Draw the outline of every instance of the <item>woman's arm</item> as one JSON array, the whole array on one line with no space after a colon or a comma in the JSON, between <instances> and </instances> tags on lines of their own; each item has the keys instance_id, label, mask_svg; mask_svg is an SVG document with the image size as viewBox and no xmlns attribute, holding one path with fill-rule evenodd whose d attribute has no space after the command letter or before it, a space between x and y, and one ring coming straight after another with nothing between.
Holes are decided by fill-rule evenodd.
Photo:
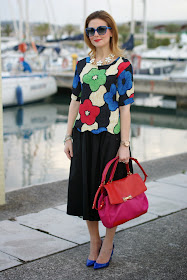
<instances>
[{"instance_id":1,"label":"woman's arm","mask_svg":"<svg viewBox=\"0 0 187 280\"><path fill-rule=\"evenodd\" d=\"M78 113L79 109L80 103L79 101L71 100L69 108L68 119L67 127L67 131L66 135L72 135L72 131L74 123ZM71 139L70 139L65 142L65 144L64 151L69 159L71 159L72 156L73 158L73 148Z\"/></svg>"},{"instance_id":2,"label":"woman's arm","mask_svg":"<svg viewBox=\"0 0 187 280\"><path fill-rule=\"evenodd\" d=\"M130 109L130 104L127 105L119 107L120 113L120 123L121 137L121 141L129 141L130 135L131 120ZM124 162L129 162L130 153L129 151L129 147L125 147L125 146L120 144L119 150L118 151L119 161Z\"/></svg>"}]
</instances>

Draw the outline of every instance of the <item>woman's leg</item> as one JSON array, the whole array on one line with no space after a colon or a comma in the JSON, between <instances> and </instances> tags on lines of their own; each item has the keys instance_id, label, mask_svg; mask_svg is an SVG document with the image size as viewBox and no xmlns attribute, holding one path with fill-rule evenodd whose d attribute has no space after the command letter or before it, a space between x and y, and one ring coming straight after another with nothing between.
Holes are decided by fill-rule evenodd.
<instances>
[{"instance_id":1,"label":"woman's leg","mask_svg":"<svg viewBox=\"0 0 187 280\"><path fill-rule=\"evenodd\" d=\"M103 264L108 262L110 258L113 247L113 240L115 235L116 229L118 227L114 227L110 229L108 228L106 228L106 235L103 242L102 247L100 251L99 255L97 259L97 263Z\"/></svg>"},{"instance_id":2,"label":"woman's leg","mask_svg":"<svg viewBox=\"0 0 187 280\"><path fill-rule=\"evenodd\" d=\"M99 252L101 245L101 239L99 233L99 225L98 221L90 221L86 220L90 236L90 253L88 259L91 260L96 260L99 254Z\"/></svg>"}]
</instances>

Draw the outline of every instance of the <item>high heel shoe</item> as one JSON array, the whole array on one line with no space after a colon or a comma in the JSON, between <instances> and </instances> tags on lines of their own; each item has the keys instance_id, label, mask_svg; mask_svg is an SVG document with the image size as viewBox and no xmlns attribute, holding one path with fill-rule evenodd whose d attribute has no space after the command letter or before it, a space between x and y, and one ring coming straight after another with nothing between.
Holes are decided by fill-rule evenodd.
<instances>
[{"instance_id":1,"label":"high heel shoe","mask_svg":"<svg viewBox=\"0 0 187 280\"><path fill-rule=\"evenodd\" d=\"M97 260L91 260L87 259L86 266L89 267L94 265L96 261Z\"/></svg>"},{"instance_id":2,"label":"high heel shoe","mask_svg":"<svg viewBox=\"0 0 187 280\"><path fill-rule=\"evenodd\" d=\"M108 262L103 264L98 263L95 261L94 265L94 269L98 269L108 267L110 262L111 261L114 249L114 245L113 243L113 247L110 258Z\"/></svg>"},{"instance_id":3,"label":"high heel shoe","mask_svg":"<svg viewBox=\"0 0 187 280\"><path fill-rule=\"evenodd\" d=\"M86 264L87 267L93 266L95 264L96 260L91 260L87 259ZM102 239L101 241L101 246L99 250L99 253L102 246Z\"/></svg>"}]
</instances>

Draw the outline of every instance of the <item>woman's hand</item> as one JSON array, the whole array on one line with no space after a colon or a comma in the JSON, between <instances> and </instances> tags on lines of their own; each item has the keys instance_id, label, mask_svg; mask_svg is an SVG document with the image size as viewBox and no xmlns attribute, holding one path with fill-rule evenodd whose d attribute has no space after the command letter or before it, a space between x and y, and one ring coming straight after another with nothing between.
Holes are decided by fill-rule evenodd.
<instances>
[{"instance_id":1,"label":"woman's hand","mask_svg":"<svg viewBox=\"0 0 187 280\"><path fill-rule=\"evenodd\" d=\"M65 142L64 151L65 153L69 160L70 158L70 161L72 156L73 158L73 147L72 140L70 139Z\"/></svg>"},{"instance_id":2,"label":"woman's hand","mask_svg":"<svg viewBox=\"0 0 187 280\"><path fill-rule=\"evenodd\" d=\"M121 144L119 148L116 156L119 156L119 162L127 163L129 162L130 154L129 147L126 147L122 145Z\"/></svg>"}]
</instances>

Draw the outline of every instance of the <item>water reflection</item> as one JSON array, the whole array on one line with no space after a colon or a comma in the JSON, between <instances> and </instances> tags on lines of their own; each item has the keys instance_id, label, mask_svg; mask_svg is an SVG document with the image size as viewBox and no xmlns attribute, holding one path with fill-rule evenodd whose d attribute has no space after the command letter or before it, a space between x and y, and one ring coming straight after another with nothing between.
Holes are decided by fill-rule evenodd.
<instances>
[{"instance_id":1,"label":"water reflection","mask_svg":"<svg viewBox=\"0 0 187 280\"><path fill-rule=\"evenodd\" d=\"M63 151L64 148L63 141L66 131L68 106L61 102L46 104L34 104L21 107L8 108L4 109L3 117L4 125L4 151L5 173L5 179L6 191L10 191L24 187L39 184L46 182L51 182L59 180L63 180L68 178L70 162L66 157ZM142 161L149 160L180 153L187 152L187 124L186 120L187 118L185 114L181 114L174 109L163 110L162 108L142 107L140 103L136 105L136 98L135 105L131 107L132 116L131 145L132 155Z\"/></svg>"},{"instance_id":2,"label":"water reflection","mask_svg":"<svg viewBox=\"0 0 187 280\"><path fill-rule=\"evenodd\" d=\"M22 106L22 108L13 108L5 109L3 114L4 130L4 150L5 172L5 179L6 191L10 191L22 187L57 180L61 180L66 177L69 169L69 162L66 158L63 152L63 140L65 135L67 116L58 116L58 114L56 106L48 104L35 105Z\"/></svg>"}]
</instances>

